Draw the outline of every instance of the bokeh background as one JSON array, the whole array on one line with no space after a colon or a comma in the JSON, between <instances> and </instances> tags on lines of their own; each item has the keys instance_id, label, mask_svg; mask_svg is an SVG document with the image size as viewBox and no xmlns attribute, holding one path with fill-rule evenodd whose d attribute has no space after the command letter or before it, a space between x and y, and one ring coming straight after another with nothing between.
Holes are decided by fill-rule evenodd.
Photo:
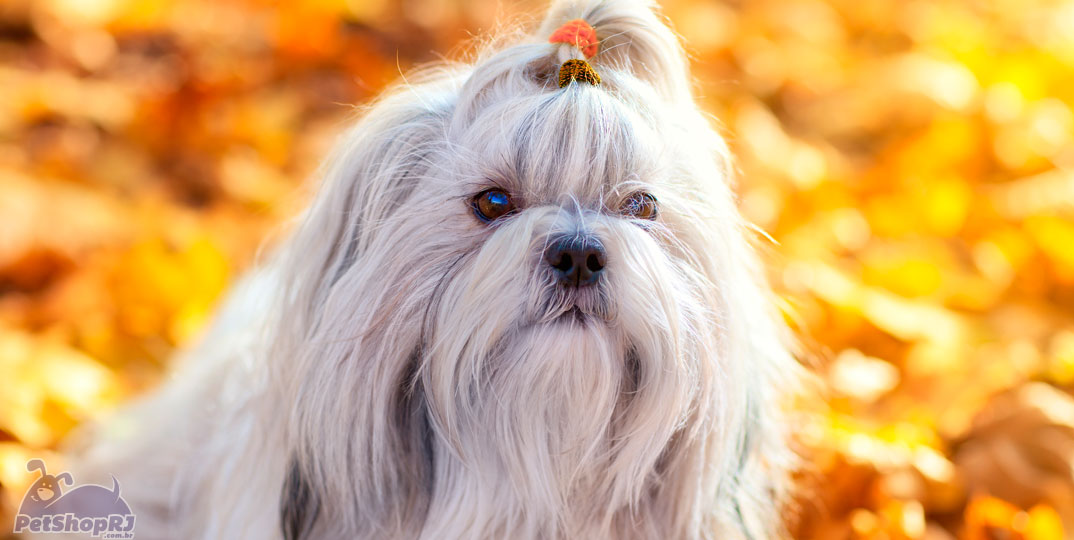
<instances>
[{"instance_id":1,"label":"bokeh background","mask_svg":"<svg viewBox=\"0 0 1074 540\"><path fill-rule=\"evenodd\" d=\"M1038 0L666 0L664 10L688 44L701 103L720 121L739 161L741 209L772 238L760 239L788 319L802 338L804 354L829 388L827 408L803 408L801 445L810 465L793 529L798 539L1074 539L1074 188L1074 2ZM60 467L56 448L72 427L159 383L172 352L197 338L225 288L277 240L307 198L317 162L355 109L415 64L465 56L476 36L540 16L541 3L528 0L5 0L0 3L0 531L10 531L12 513L31 478L24 465L33 456Z\"/></svg>"}]
</instances>

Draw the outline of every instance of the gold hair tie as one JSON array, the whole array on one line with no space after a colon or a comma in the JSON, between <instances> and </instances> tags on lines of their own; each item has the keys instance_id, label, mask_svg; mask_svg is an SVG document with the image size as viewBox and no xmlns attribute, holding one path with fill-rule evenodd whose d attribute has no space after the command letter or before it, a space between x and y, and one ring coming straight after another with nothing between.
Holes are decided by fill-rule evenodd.
<instances>
[{"instance_id":1,"label":"gold hair tie","mask_svg":"<svg viewBox=\"0 0 1074 540\"><path fill-rule=\"evenodd\" d=\"M601 83L601 78L585 60L577 59L570 59L563 63L559 72L559 87L566 87L571 81L586 82L593 85L597 85Z\"/></svg>"}]
</instances>

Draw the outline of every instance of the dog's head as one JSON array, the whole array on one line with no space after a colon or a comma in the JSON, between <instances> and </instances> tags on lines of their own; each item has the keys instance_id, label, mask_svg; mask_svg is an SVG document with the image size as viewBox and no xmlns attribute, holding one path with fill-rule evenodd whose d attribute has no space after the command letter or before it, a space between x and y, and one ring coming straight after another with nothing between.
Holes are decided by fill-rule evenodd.
<instances>
[{"instance_id":1,"label":"dog's head","mask_svg":"<svg viewBox=\"0 0 1074 540\"><path fill-rule=\"evenodd\" d=\"M29 488L20 507L20 514L31 514L50 505L63 495L62 484L71 485L73 480L70 474L65 472L55 476L48 474L43 461L39 459L32 459L27 464L27 470L31 472L38 471L42 474Z\"/></svg>"},{"instance_id":2,"label":"dog's head","mask_svg":"<svg viewBox=\"0 0 1074 540\"><path fill-rule=\"evenodd\" d=\"M290 426L298 462L325 499L364 500L359 517L343 511L341 520L411 522L399 512L436 513L443 497L470 497L473 504L525 505L525 511L506 520L536 520L532 530L578 531L584 520L615 528L616 515L666 505L635 520L673 536L705 520L714 507L744 528L770 529L746 510L778 488L778 428L770 425L777 379L792 369L733 203L726 148L692 100L681 47L644 2L594 1L556 4L541 28L464 65L438 68L416 75L367 110L326 168L326 183L282 256L288 288L274 351L278 378L293 402ZM572 44L549 43L548 37L562 22L580 17L596 28L600 51L589 60L602 82L557 84L559 66L583 54Z\"/></svg>"}]
</instances>

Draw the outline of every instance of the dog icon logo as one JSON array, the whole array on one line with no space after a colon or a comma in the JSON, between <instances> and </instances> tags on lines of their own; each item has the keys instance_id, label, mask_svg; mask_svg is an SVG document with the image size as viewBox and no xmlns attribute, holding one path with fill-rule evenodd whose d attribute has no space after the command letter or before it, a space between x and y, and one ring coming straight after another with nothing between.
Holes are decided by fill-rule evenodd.
<instances>
[{"instance_id":1,"label":"dog icon logo","mask_svg":"<svg viewBox=\"0 0 1074 540\"><path fill-rule=\"evenodd\" d=\"M68 471L54 476L48 474L44 462L39 459L31 459L26 466L29 472L39 471L41 476L30 486L23 499L15 519L14 533L85 533L95 537L111 539L133 539L135 516L121 496L119 483L113 475L111 489L95 484L84 485L65 491L65 487L74 485L73 476Z\"/></svg>"}]
</instances>

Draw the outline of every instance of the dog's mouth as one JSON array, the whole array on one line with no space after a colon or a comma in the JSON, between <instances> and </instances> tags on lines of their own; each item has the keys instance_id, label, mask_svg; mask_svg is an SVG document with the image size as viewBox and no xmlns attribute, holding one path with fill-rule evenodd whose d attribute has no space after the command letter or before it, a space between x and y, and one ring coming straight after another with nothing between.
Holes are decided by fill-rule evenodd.
<instances>
[{"instance_id":1,"label":"dog's mouth","mask_svg":"<svg viewBox=\"0 0 1074 540\"><path fill-rule=\"evenodd\" d=\"M536 318L538 322L560 324L579 324L583 325L602 322L609 322L612 317L606 301L595 287L590 290L569 292L557 289L547 300L539 311L539 315Z\"/></svg>"},{"instance_id":2,"label":"dog's mouth","mask_svg":"<svg viewBox=\"0 0 1074 540\"><path fill-rule=\"evenodd\" d=\"M606 314L599 310L590 309L583 305L575 304L571 304L556 311L543 318L543 322L553 324L563 324L577 326L584 328L590 325L609 322Z\"/></svg>"}]
</instances>

